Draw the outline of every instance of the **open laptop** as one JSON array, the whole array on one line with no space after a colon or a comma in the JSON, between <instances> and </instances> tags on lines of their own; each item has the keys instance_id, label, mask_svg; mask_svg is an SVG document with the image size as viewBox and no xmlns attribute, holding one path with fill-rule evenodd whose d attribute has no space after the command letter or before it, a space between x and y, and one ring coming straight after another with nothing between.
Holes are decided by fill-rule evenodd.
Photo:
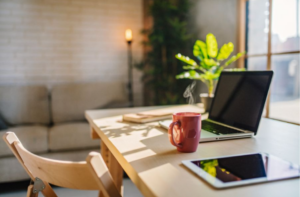
<instances>
[{"instance_id":1,"label":"open laptop","mask_svg":"<svg viewBox=\"0 0 300 197\"><path fill-rule=\"evenodd\" d=\"M251 71L231 72L223 71L220 76L219 80L211 106L208 119L202 120L202 126L200 142L234 139L250 137L256 135L266 100L274 71ZM165 121L160 121L159 123L162 127L167 129L172 121L170 119Z\"/></svg>"}]
</instances>

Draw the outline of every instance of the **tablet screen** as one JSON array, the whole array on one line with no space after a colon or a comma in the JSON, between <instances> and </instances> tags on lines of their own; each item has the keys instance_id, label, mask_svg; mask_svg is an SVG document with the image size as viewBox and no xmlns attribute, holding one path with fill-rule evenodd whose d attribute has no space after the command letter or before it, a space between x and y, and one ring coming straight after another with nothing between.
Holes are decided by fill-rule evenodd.
<instances>
[{"instance_id":1,"label":"tablet screen","mask_svg":"<svg viewBox=\"0 0 300 197\"><path fill-rule=\"evenodd\" d=\"M236 182L244 180L259 178L266 178L266 181L269 181L299 176L300 173L299 166L283 160L274 156L268 154L262 153L254 154L239 156L233 156L222 158L203 160L196 160L190 161L195 165L213 177L225 183L230 182Z\"/></svg>"}]
</instances>

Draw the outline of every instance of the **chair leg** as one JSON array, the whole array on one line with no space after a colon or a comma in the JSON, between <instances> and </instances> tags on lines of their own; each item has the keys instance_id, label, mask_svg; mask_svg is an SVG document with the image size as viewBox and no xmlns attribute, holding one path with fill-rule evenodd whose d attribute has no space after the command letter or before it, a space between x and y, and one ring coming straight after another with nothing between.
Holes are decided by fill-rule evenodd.
<instances>
[{"instance_id":1,"label":"chair leg","mask_svg":"<svg viewBox=\"0 0 300 197\"><path fill-rule=\"evenodd\" d=\"M28 187L27 192L27 196L25 197L38 197L38 193L33 193L33 186L31 183Z\"/></svg>"},{"instance_id":2,"label":"chair leg","mask_svg":"<svg viewBox=\"0 0 300 197\"><path fill-rule=\"evenodd\" d=\"M52 188L47 182L43 181L45 185L45 189L41 191L45 197L57 197L57 196L53 189Z\"/></svg>"},{"instance_id":3,"label":"chair leg","mask_svg":"<svg viewBox=\"0 0 300 197\"><path fill-rule=\"evenodd\" d=\"M103 192L99 191L98 197L108 197L106 196L105 195Z\"/></svg>"}]
</instances>

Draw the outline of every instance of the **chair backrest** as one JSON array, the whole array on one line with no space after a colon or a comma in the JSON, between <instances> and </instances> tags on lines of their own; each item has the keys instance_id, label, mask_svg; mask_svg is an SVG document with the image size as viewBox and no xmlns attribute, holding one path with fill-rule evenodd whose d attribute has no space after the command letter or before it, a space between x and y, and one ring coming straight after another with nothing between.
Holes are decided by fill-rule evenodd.
<instances>
[{"instance_id":1,"label":"chair backrest","mask_svg":"<svg viewBox=\"0 0 300 197\"><path fill-rule=\"evenodd\" d=\"M95 152L92 152L87 156L86 161L78 162L69 162L49 159L38 156L30 152L24 148L19 140L16 135L12 132L8 132L2 137L11 149L19 161L33 181L37 177L44 182L62 187L74 189L89 190L100 190L106 196L121 196L117 188L114 183L110 173L100 154ZM49 191L54 193L51 187L47 183L46 188L50 187L52 191ZM53 194L47 195L43 192L44 196L53 196Z\"/></svg>"}]
</instances>

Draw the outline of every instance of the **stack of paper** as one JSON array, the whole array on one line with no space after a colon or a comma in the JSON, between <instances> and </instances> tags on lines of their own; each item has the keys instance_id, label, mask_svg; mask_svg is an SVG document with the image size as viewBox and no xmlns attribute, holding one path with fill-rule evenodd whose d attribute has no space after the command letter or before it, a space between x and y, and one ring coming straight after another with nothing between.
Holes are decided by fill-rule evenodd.
<instances>
[{"instance_id":1,"label":"stack of paper","mask_svg":"<svg viewBox=\"0 0 300 197\"><path fill-rule=\"evenodd\" d=\"M203 109L193 105L186 105L184 106L174 106L167 108L159 109L148 111L132 114L127 114L123 115L123 121L127 121L139 123L144 123L162 120L168 119L172 119L172 115L173 113L182 112L193 112L202 113L204 112Z\"/></svg>"}]
</instances>

